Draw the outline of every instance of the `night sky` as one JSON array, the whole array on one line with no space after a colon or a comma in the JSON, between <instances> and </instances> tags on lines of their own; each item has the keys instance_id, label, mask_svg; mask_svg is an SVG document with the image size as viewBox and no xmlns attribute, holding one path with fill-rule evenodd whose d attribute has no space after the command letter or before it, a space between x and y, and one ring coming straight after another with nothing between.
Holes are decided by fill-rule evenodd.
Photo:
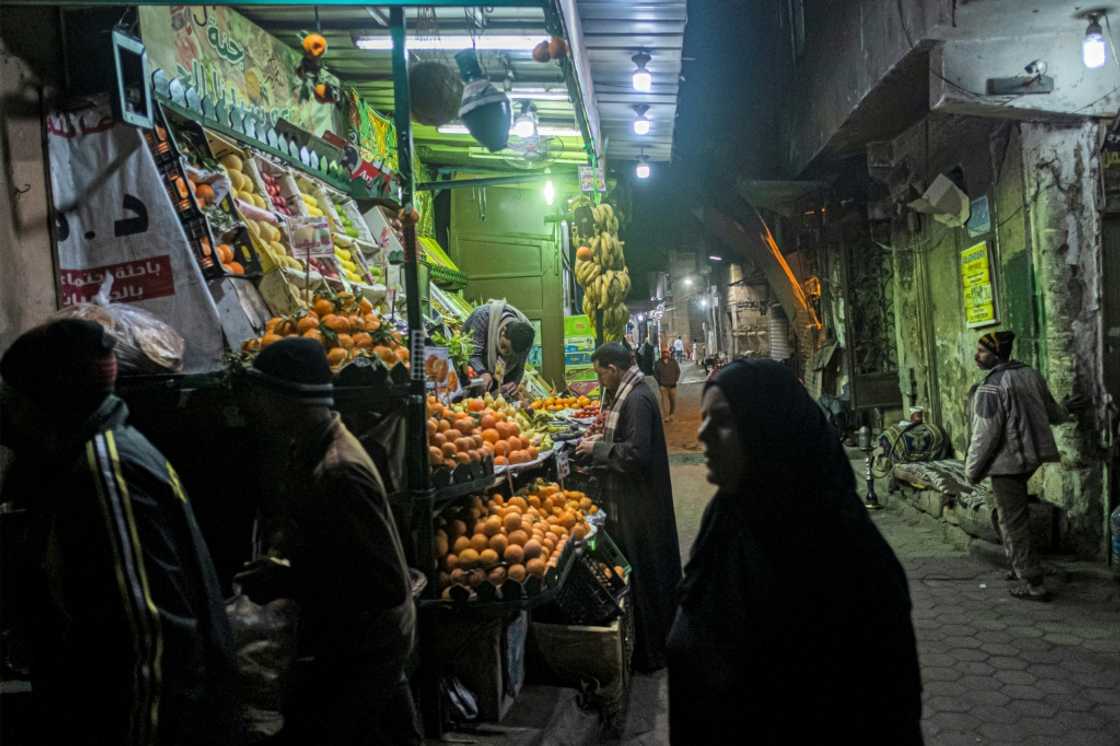
<instances>
[{"instance_id":1,"label":"night sky","mask_svg":"<svg viewBox=\"0 0 1120 746\"><path fill-rule=\"evenodd\" d=\"M665 269L668 250L695 242L704 229L690 212L694 207L728 199L740 174L757 178L776 177L779 114L775 99L781 82L774 73L783 67L772 56L788 53L783 29L776 28L778 4L768 0L692 0L689 4L684 49L683 75L675 133L673 163L653 163L653 175L644 182L633 178L634 163L615 162L612 166L631 189L632 222L625 235L627 260L634 283L630 301L648 298L647 273Z\"/></svg>"}]
</instances>

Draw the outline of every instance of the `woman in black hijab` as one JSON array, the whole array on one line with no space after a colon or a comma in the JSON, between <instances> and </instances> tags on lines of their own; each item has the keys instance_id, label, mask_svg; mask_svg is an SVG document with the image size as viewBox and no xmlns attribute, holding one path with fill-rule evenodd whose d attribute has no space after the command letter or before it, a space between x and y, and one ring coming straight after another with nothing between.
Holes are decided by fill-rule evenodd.
<instances>
[{"instance_id":1,"label":"woman in black hijab","mask_svg":"<svg viewBox=\"0 0 1120 746\"><path fill-rule=\"evenodd\" d=\"M857 497L853 471L839 440L824 415L787 368L770 360L736 362L722 369L706 387L699 436L705 447L710 480L720 488L705 512L680 591L680 605L669 638L670 723L672 744L805 744L847 741L894 746L921 744L921 686L907 580L900 565Z\"/></svg>"}]
</instances>

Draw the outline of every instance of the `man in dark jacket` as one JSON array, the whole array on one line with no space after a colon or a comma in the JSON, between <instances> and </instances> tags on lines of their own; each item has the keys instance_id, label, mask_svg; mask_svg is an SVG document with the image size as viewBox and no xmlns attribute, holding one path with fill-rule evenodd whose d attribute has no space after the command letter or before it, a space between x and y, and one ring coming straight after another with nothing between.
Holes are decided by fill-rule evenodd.
<instances>
[{"instance_id":1,"label":"man in dark jacket","mask_svg":"<svg viewBox=\"0 0 1120 746\"><path fill-rule=\"evenodd\" d=\"M667 347L662 350L661 357L654 366L654 376L661 391L661 405L666 421L672 421L675 414L676 398L676 390L681 374L681 369L678 361L671 356Z\"/></svg>"},{"instance_id":2,"label":"man in dark jacket","mask_svg":"<svg viewBox=\"0 0 1120 746\"><path fill-rule=\"evenodd\" d=\"M245 410L261 423L260 433L269 440L276 462L268 470L272 477L266 488L272 497L266 509L270 550L291 561L291 597L300 605L299 654L293 694L286 712L282 743L323 746L407 745L421 743L415 708L403 669L415 642L415 610L403 547L379 472L360 443L334 413L332 375L321 344L310 339L296 338L279 341L261 352L254 362Z\"/></svg>"},{"instance_id":3,"label":"man in dark jacket","mask_svg":"<svg viewBox=\"0 0 1120 746\"><path fill-rule=\"evenodd\" d=\"M1055 401L1045 381L1037 371L1010 358L1015 334L1008 330L983 335L978 342L975 358L978 367L989 372L970 394L971 439L966 462L966 476L974 484L991 477L999 530L1005 551L1012 565L1012 576L1024 581L1022 585L1011 589L1012 596L1028 600L1049 600L1050 595L1043 584L1043 571L1031 542L1027 482L1042 463L1059 461L1059 452L1050 426L1070 420L1069 411L1083 406L1082 398L1070 398L1064 408Z\"/></svg>"},{"instance_id":4,"label":"man in dark jacket","mask_svg":"<svg viewBox=\"0 0 1120 746\"><path fill-rule=\"evenodd\" d=\"M501 300L494 300L473 310L464 325L464 329L471 333L474 347L469 364L483 380L486 391L498 390L507 396L516 392L524 373L524 366L531 350L535 335L535 328L518 309Z\"/></svg>"},{"instance_id":5,"label":"man in dark jacket","mask_svg":"<svg viewBox=\"0 0 1120 746\"><path fill-rule=\"evenodd\" d=\"M33 658L33 692L42 718L40 729L43 744L237 744L242 737L237 712L237 678L230 630L214 568L175 469L144 436L127 425L128 407L112 393L116 376L114 341L98 323L68 318L33 329L16 340L0 362L3 379L3 443L16 452L21 484L35 491L25 498L32 517L28 568Z\"/></svg>"},{"instance_id":6,"label":"man in dark jacket","mask_svg":"<svg viewBox=\"0 0 1120 746\"><path fill-rule=\"evenodd\" d=\"M641 671L653 671L664 667L665 640L675 612L674 592L681 577L680 552L674 510L667 449L655 397L645 384L638 366L632 365L630 352L620 343L607 343L591 356L604 393L602 407L605 417L603 434L581 440L576 451L603 474L603 494L607 502L608 531L632 565L632 601L634 605L636 637L634 667Z\"/></svg>"}]
</instances>

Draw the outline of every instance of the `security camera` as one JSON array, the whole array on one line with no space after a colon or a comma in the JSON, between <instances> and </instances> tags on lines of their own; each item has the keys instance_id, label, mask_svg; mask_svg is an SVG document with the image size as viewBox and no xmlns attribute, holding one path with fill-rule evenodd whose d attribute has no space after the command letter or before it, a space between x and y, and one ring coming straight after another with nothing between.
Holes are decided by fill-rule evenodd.
<instances>
[{"instance_id":1,"label":"security camera","mask_svg":"<svg viewBox=\"0 0 1120 746\"><path fill-rule=\"evenodd\" d=\"M1026 65L1024 69L1027 74L1033 76L1041 76L1046 74L1048 67L1047 62L1043 60L1034 60Z\"/></svg>"}]
</instances>

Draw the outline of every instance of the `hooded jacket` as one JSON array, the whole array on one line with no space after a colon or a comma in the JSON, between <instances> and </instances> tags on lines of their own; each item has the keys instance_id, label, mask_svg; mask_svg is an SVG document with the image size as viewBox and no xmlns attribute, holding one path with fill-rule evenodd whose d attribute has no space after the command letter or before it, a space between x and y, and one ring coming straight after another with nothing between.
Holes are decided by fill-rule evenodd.
<instances>
[{"instance_id":1,"label":"hooded jacket","mask_svg":"<svg viewBox=\"0 0 1120 746\"><path fill-rule=\"evenodd\" d=\"M1067 420L1069 416L1065 409L1055 401L1045 381L1037 371L1016 360L996 366L970 393L971 435L965 469L967 479L976 484L988 476L1019 475L1033 473L1042 463L1059 461L1059 452L1050 426Z\"/></svg>"}]
</instances>

